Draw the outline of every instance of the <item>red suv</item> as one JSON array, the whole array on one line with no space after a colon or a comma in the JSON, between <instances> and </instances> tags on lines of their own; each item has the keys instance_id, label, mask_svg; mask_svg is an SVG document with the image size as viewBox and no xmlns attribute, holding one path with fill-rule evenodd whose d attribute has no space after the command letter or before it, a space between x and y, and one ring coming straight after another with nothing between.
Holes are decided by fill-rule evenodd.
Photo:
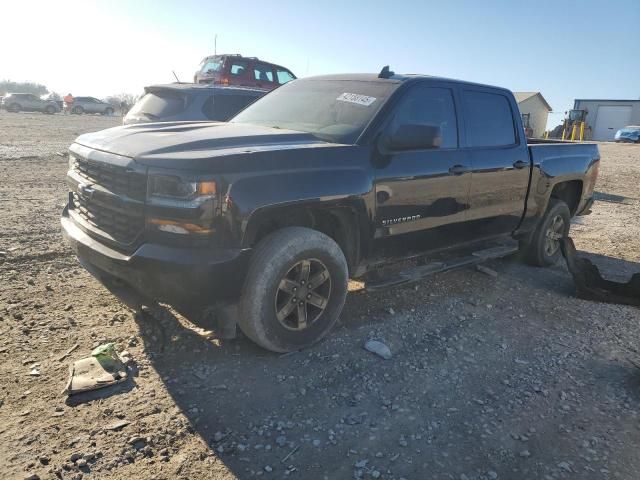
<instances>
[{"instance_id":1,"label":"red suv","mask_svg":"<svg viewBox=\"0 0 640 480\"><path fill-rule=\"evenodd\" d=\"M204 84L231 85L254 87L270 90L297 78L290 70L280 66L260 60L255 57L244 57L238 54L211 55L203 59L194 77L194 83Z\"/></svg>"}]
</instances>

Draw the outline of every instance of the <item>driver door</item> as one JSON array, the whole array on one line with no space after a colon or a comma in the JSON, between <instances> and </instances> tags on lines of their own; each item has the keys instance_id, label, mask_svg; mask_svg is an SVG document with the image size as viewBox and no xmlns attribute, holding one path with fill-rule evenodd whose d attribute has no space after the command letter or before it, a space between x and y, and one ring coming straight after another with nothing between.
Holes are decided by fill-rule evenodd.
<instances>
[{"instance_id":1,"label":"driver door","mask_svg":"<svg viewBox=\"0 0 640 480\"><path fill-rule=\"evenodd\" d=\"M376 171L375 187L376 195L376 240L374 248L393 254L387 250L391 247L405 253L413 247L418 250L431 250L464 241L464 225L469 207L469 194L471 183L471 164L467 153L459 147L459 136L458 119L454 88L439 84L435 86L427 82L413 86L404 93L391 116L391 120L385 128L385 133L396 131L402 124L434 126L440 130L441 138L438 145L430 148L394 151L380 157Z\"/></svg>"}]
</instances>

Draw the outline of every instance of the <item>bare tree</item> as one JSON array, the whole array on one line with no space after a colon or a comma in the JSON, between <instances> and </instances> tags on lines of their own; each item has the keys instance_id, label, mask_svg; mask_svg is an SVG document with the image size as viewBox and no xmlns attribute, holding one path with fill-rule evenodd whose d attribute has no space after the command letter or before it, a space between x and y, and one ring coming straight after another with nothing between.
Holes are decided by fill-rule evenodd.
<instances>
[{"instance_id":1,"label":"bare tree","mask_svg":"<svg viewBox=\"0 0 640 480\"><path fill-rule=\"evenodd\" d=\"M126 114L128 111L136 102L140 97L129 93L121 93L116 95L112 95L104 99L106 102L114 106L114 108L121 110L122 115Z\"/></svg>"}]
</instances>

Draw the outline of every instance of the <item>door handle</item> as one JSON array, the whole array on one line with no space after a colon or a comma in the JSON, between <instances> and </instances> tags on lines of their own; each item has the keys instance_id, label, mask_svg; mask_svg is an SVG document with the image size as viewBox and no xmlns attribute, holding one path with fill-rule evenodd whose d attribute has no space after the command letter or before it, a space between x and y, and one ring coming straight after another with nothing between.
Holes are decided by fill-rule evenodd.
<instances>
[{"instance_id":1,"label":"door handle","mask_svg":"<svg viewBox=\"0 0 640 480\"><path fill-rule=\"evenodd\" d=\"M462 165L456 165L449 168L449 172L452 174L456 175L460 175L468 172L471 170L468 166Z\"/></svg>"},{"instance_id":2,"label":"door handle","mask_svg":"<svg viewBox=\"0 0 640 480\"><path fill-rule=\"evenodd\" d=\"M513 167L517 169L521 169L524 168L529 165L529 163L521 160L517 160L517 161L513 163Z\"/></svg>"}]
</instances>

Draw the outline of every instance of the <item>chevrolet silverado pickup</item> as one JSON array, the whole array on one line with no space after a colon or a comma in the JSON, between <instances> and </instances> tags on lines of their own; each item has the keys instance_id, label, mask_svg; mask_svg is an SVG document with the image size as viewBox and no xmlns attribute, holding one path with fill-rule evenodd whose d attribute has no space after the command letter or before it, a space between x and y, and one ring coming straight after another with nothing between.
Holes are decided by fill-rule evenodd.
<instances>
[{"instance_id":1,"label":"chevrolet silverado pickup","mask_svg":"<svg viewBox=\"0 0 640 480\"><path fill-rule=\"evenodd\" d=\"M397 75L385 68L381 73L325 76L294 80L267 94L226 123L188 122L156 123L118 127L80 136L69 148L69 199L61 219L64 234L82 264L107 286L115 284L146 299L171 304L179 308L231 311L244 334L267 350L285 352L307 347L326 335L338 319L346 299L348 278L362 278L370 290L422 279L426 274L472 264L519 250L523 258L535 266L553 265L560 258L560 240L568 235L571 216L589 214L599 165L598 145L543 141L527 143L515 98L507 89L422 75ZM390 263L400 262L408 268L386 278L382 273Z\"/></svg>"}]
</instances>

